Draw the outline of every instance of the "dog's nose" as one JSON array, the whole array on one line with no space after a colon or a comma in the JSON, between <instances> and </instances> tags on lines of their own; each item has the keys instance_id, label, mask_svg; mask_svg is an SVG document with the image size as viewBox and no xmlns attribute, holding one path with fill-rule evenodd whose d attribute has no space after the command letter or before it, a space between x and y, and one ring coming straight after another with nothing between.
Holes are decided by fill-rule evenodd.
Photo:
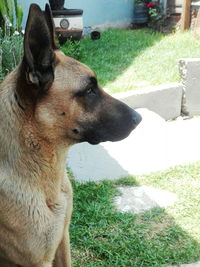
<instances>
[{"instance_id":1,"label":"dog's nose","mask_svg":"<svg viewBox=\"0 0 200 267\"><path fill-rule=\"evenodd\" d=\"M135 126L135 127L142 121L142 117L139 113L138 114L135 110L132 117L133 122Z\"/></svg>"}]
</instances>

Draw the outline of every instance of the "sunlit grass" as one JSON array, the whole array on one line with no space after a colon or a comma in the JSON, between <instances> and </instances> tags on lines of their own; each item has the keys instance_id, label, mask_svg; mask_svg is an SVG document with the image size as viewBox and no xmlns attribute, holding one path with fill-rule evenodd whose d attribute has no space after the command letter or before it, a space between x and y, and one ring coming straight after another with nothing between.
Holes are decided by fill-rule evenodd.
<instances>
[{"instance_id":1,"label":"sunlit grass","mask_svg":"<svg viewBox=\"0 0 200 267\"><path fill-rule=\"evenodd\" d=\"M79 184L73 181L74 193L74 209L71 227L71 235L73 262L75 267L82 266L86 267L107 266L117 267L121 266L126 267L155 267L178 265L182 263L190 263L200 260L200 229L199 225L200 217L200 162L185 166L179 166L165 171L143 176L127 177L114 182L108 181ZM113 198L118 194L117 185L130 186L147 185L166 190L175 193L179 200L173 205L166 208L155 208L149 211L137 215L117 212L113 205Z\"/></svg>"},{"instance_id":2,"label":"sunlit grass","mask_svg":"<svg viewBox=\"0 0 200 267\"><path fill-rule=\"evenodd\" d=\"M160 84L174 82L178 82L180 79L179 75L178 62L180 58L196 57L200 57L200 41L196 39L191 32L177 33L166 35L159 33L154 33L148 29L136 30L116 30L113 29L102 32L101 39L97 41L93 41L88 37L81 41L81 48L82 54L81 61L89 65L97 74L99 81L102 86L107 88L112 92L117 92L124 91Z\"/></svg>"}]
</instances>

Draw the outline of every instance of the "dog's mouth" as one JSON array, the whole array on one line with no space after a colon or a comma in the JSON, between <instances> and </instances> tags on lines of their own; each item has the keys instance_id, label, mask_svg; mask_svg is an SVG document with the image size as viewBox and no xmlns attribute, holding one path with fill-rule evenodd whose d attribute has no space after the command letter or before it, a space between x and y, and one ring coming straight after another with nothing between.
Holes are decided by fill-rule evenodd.
<instances>
[{"instance_id":1,"label":"dog's mouth","mask_svg":"<svg viewBox=\"0 0 200 267\"><path fill-rule=\"evenodd\" d=\"M72 138L74 142L79 143L83 142L87 142L92 145L96 145L102 142L108 141L108 138L106 138L102 136L98 135L100 134L96 132L91 130L87 130L81 129L83 130L74 129L72 130L73 136Z\"/></svg>"},{"instance_id":2,"label":"dog's mouth","mask_svg":"<svg viewBox=\"0 0 200 267\"><path fill-rule=\"evenodd\" d=\"M87 142L92 145L97 145L102 142L107 141L107 140L102 139L104 138L99 138L101 137L97 134L93 133L87 133L83 135L81 139L81 142Z\"/></svg>"},{"instance_id":3,"label":"dog's mouth","mask_svg":"<svg viewBox=\"0 0 200 267\"><path fill-rule=\"evenodd\" d=\"M91 135L87 136L85 136L82 140L87 142L92 145L98 145L100 143L109 141L114 142L122 140L127 137L129 136L127 135L129 135L131 131L127 134L122 136L117 136L117 137L113 134L112 136L110 135L100 137L96 136L94 136L92 137Z\"/></svg>"},{"instance_id":4,"label":"dog's mouth","mask_svg":"<svg viewBox=\"0 0 200 267\"><path fill-rule=\"evenodd\" d=\"M94 129L90 129L86 131L81 139L81 142L87 141L89 144L96 145L102 142L110 141L113 142L120 141L128 137L133 130L138 126L142 119L141 116L138 116L138 118L137 122L130 123L129 125L126 125L126 127L113 128L111 127L110 129L106 127L107 128L94 127Z\"/></svg>"},{"instance_id":5,"label":"dog's mouth","mask_svg":"<svg viewBox=\"0 0 200 267\"><path fill-rule=\"evenodd\" d=\"M105 142L104 141L96 140L88 140L88 143L92 145L97 145L101 143L101 142Z\"/></svg>"}]
</instances>

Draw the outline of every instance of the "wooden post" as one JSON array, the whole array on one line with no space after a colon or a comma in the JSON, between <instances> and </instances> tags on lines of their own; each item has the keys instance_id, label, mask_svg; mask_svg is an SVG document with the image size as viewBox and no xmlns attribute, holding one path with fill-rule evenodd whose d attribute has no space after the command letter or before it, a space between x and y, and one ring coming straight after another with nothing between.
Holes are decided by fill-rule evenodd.
<instances>
[{"instance_id":1,"label":"wooden post","mask_svg":"<svg viewBox=\"0 0 200 267\"><path fill-rule=\"evenodd\" d=\"M200 8L198 11L196 20L194 28L194 34L196 38L200 39Z\"/></svg>"},{"instance_id":2,"label":"wooden post","mask_svg":"<svg viewBox=\"0 0 200 267\"><path fill-rule=\"evenodd\" d=\"M182 32L187 29L189 29L190 25L190 12L191 0L183 0L182 12L181 19L181 30Z\"/></svg>"}]
</instances>

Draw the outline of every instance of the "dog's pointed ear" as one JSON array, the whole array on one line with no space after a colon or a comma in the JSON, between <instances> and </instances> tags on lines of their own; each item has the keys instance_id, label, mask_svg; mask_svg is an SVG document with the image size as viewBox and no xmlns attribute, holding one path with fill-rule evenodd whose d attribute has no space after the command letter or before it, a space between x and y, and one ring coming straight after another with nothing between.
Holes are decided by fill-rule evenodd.
<instances>
[{"instance_id":1,"label":"dog's pointed ear","mask_svg":"<svg viewBox=\"0 0 200 267\"><path fill-rule=\"evenodd\" d=\"M25 65L26 79L27 83L32 84L36 88L41 88L47 90L54 79L54 74L55 56L54 51L56 48L54 37L54 26L52 21L52 17L50 8L47 5L44 13L37 4L33 4L30 6L28 18L25 31L24 46L24 57L23 61Z\"/></svg>"},{"instance_id":2,"label":"dog's pointed ear","mask_svg":"<svg viewBox=\"0 0 200 267\"><path fill-rule=\"evenodd\" d=\"M49 28L52 40L50 41L52 41L52 45L53 49L58 49L58 46L55 40L56 39L55 34L55 27L54 23L51 9L49 4L46 4L45 8L45 12L44 13L46 18L47 24Z\"/></svg>"}]
</instances>

